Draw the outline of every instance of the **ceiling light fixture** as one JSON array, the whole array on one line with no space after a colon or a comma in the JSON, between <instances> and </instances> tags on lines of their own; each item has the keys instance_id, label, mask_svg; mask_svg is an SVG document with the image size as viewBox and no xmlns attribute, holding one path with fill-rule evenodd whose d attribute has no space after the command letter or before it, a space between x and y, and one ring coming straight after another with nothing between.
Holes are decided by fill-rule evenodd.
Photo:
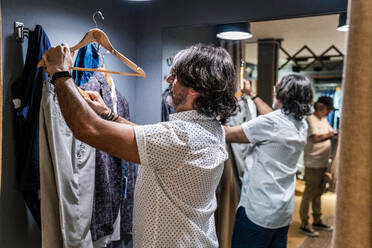
<instances>
[{"instance_id":1,"label":"ceiling light fixture","mask_svg":"<svg viewBox=\"0 0 372 248\"><path fill-rule=\"evenodd\" d=\"M337 31L343 32L347 32L349 29L349 25L347 21L347 12L344 12L339 15L339 24L337 28Z\"/></svg>"},{"instance_id":2,"label":"ceiling light fixture","mask_svg":"<svg viewBox=\"0 0 372 248\"><path fill-rule=\"evenodd\" d=\"M233 23L229 24L225 24L217 25L217 37L221 39L234 40L243 40L248 39L252 37L252 35L250 32L250 23Z\"/></svg>"}]
</instances>

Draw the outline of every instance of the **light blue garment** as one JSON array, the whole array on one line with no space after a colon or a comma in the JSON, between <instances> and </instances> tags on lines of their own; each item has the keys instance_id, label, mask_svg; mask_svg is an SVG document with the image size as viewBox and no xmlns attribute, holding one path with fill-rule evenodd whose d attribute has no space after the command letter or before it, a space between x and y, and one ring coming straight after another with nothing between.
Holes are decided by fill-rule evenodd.
<instances>
[{"instance_id":1,"label":"light blue garment","mask_svg":"<svg viewBox=\"0 0 372 248\"><path fill-rule=\"evenodd\" d=\"M79 49L74 65L74 67L90 68L94 68L94 69L99 67L99 55L97 50L94 44L92 43L80 49ZM85 71L78 71L74 70L73 73L73 77L77 86L80 86L88 82L93 72Z\"/></svg>"},{"instance_id":2,"label":"light blue garment","mask_svg":"<svg viewBox=\"0 0 372 248\"><path fill-rule=\"evenodd\" d=\"M239 206L243 206L249 219L255 224L265 228L280 228L289 225L291 221L294 207L294 197L296 177L296 164L300 155L304 148L307 138L307 132L308 126L305 120L298 121L291 115L285 115L280 109L266 115L262 115L241 125L248 140L255 146L250 157L246 162L251 161L253 164L247 164L247 170L244 175L242 191Z\"/></svg>"},{"instance_id":3,"label":"light blue garment","mask_svg":"<svg viewBox=\"0 0 372 248\"><path fill-rule=\"evenodd\" d=\"M93 248L92 236L90 230L92 215L94 190L95 184L95 167L96 149L80 141L74 137L72 132L66 123L61 112L56 93L52 84L45 82L42 91L42 95L40 113L40 131L39 135L40 145L40 189L41 207L42 247L47 248L51 247L56 248Z\"/></svg>"}]
</instances>

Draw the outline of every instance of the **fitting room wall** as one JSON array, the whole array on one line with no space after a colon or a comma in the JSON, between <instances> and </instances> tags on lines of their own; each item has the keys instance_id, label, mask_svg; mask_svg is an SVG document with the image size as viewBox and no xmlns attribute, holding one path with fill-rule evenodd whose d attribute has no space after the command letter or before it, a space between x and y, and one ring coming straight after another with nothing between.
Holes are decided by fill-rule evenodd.
<instances>
[{"instance_id":1,"label":"fitting room wall","mask_svg":"<svg viewBox=\"0 0 372 248\"><path fill-rule=\"evenodd\" d=\"M70 0L64 1L30 0L1 0L3 21L2 25L3 33L2 39L3 45L2 53L3 57L2 64L4 78L3 83L3 97L4 101L2 126L3 130L2 187L0 202L0 243L2 248L31 247L40 247L40 233L33 219L25 207L20 193L16 190L17 184L15 177L16 160L14 150L13 108L11 102L11 85L21 74L26 53L28 39L21 45L16 42L13 36L13 21L19 21L24 22L26 27L34 29L35 24L40 24L46 32L52 45L57 45L63 42L72 45L78 42L89 29L95 27L92 17L93 12L99 9L103 12L105 19L103 25L98 26L105 31L115 48L136 63L135 26L135 12L123 1L107 1L102 5L102 1L94 0L76 1ZM113 76L118 89L128 100L130 107L132 120L134 118L135 88L136 79L132 77ZM107 55L105 61L106 67L118 71L131 71L113 56Z\"/></svg>"},{"instance_id":2,"label":"fitting room wall","mask_svg":"<svg viewBox=\"0 0 372 248\"><path fill-rule=\"evenodd\" d=\"M191 45L198 43L213 44L217 45L216 30L215 25L196 25L198 26L193 26L170 28L166 28L162 30L162 47L163 51L162 58L162 86L161 93L170 85L165 81L165 77L169 74L171 66L169 66L166 60L167 58L174 57L177 53L179 51Z\"/></svg>"},{"instance_id":3,"label":"fitting room wall","mask_svg":"<svg viewBox=\"0 0 372 248\"><path fill-rule=\"evenodd\" d=\"M176 0L155 0L148 3L136 3L138 10L137 58L138 63L142 65L148 75L146 79L138 79L136 85L136 96L142 96L136 98L136 122L141 124L148 123L153 123L160 120L161 112L161 95L163 78L162 71L162 28L171 27L206 24L213 24L247 21L275 19L336 13L347 10L347 0L332 0L328 1L316 0L311 1L301 0L291 0L279 1L273 0L267 1L253 0L249 1L241 0L222 1L206 0L200 1L192 0L188 1Z\"/></svg>"}]
</instances>

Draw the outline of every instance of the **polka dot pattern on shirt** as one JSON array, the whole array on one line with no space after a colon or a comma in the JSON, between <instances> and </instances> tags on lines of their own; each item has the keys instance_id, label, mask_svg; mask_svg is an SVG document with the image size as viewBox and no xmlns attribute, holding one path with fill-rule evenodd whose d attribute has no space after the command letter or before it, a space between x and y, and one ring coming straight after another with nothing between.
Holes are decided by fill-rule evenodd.
<instances>
[{"instance_id":1,"label":"polka dot pattern on shirt","mask_svg":"<svg viewBox=\"0 0 372 248\"><path fill-rule=\"evenodd\" d=\"M153 125L139 126L134 127L141 164L139 170L135 193L134 220L134 247L219 247L215 229L214 212L217 206L215 192L223 171L223 165L227 157L225 146L225 138L223 129L217 120L200 114L195 111L187 111L171 115L171 121Z\"/></svg>"}]
</instances>

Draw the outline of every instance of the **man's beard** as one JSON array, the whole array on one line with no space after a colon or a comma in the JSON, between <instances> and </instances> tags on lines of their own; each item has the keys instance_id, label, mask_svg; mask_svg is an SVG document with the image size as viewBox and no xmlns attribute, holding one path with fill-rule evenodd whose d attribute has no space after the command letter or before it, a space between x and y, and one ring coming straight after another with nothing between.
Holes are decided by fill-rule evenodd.
<instances>
[{"instance_id":1,"label":"man's beard","mask_svg":"<svg viewBox=\"0 0 372 248\"><path fill-rule=\"evenodd\" d=\"M171 106L174 110L175 109L179 106L185 103L186 101L187 95L186 90L176 95L175 93L174 95L173 89L171 89L166 99L167 104Z\"/></svg>"}]
</instances>

